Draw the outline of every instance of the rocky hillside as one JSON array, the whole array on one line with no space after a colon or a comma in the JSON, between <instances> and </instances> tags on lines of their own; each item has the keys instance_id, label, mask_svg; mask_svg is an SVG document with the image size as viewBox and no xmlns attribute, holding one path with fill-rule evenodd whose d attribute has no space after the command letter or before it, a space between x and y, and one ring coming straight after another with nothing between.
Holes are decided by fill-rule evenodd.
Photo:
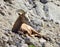
<instances>
[{"instance_id":1,"label":"rocky hillside","mask_svg":"<svg viewBox=\"0 0 60 47\"><path fill-rule=\"evenodd\" d=\"M60 47L60 0L0 0L0 47ZM29 36L20 35L13 32L12 33L12 28L15 22L19 15L18 14L18 13L20 9L24 10L26 13L25 17L26 16L28 20L28 21L30 24L28 25L30 25L36 30L40 33L46 36L47 36L47 38L48 40L43 39L45 38L41 38L33 37L33 38Z\"/></svg>"}]
</instances>

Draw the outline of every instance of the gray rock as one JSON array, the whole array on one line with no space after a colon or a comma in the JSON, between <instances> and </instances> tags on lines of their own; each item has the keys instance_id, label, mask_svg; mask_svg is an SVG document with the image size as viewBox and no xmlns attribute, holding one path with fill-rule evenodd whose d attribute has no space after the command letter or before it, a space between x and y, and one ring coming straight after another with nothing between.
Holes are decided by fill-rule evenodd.
<instances>
[{"instance_id":1,"label":"gray rock","mask_svg":"<svg viewBox=\"0 0 60 47\"><path fill-rule=\"evenodd\" d=\"M28 44L31 44L36 46L37 47L60 47L60 1L58 0L0 0L0 47L28 47ZM31 25L35 30L40 31L38 32L48 37L45 37L49 39L50 40L41 39L42 37L41 38L35 37L26 36L22 35L16 34L11 31L14 24L17 18L19 17L18 12L21 8L22 9L26 12L27 12L25 16L27 17L30 27Z\"/></svg>"},{"instance_id":2,"label":"gray rock","mask_svg":"<svg viewBox=\"0 0 60 47\"><path fill-rule=\"evenodd\" d=\"M21 47L28 47L28 45L26 44L22 44Z\"/></svg>"},{"instance_id":3,"label":"gray rock","mask_svg":"<svg viewBox=\"0 0 60 47\"><path fill-rule=\"evenodd\" d=\"M60 23L60 21L59 16L60 18L59 14L60 16L59 10L60 12L60 8L53 3L49 2L51 3L47 3L47 5L49 8L49 15L51 18L52 19L56 22L56 21ZM57 11L58 11L58 12L57 13Z\"/></svg>"},{"instance_id":4,"label":"gray rock","mask_svg":"<svg viewBox=\"0 0 60 47\"><path fill-rule=\"evenodd\" d=\"M46 39L45 41L42 37L40 40L40 42L41 44L46 43Z\"/></svg>"},{"instance_id":5,"label":"gray rock","mask_svg":"<svg viewBox=\"0 0 60 47\"><path fill-rule=\"evenodd\" d=\"M17 47L14 45L10 45L10 47Z\"/></svg>"},{"instance_id":6,"label":"gray rock","mask_svg":"<svg viewBox=\"0 0 60 47\"><path fill-rule=\"evenodd\" d=\"M46 4L47 2L47 0L40 0L41 3Z\"/></svg>"}]
</instances>

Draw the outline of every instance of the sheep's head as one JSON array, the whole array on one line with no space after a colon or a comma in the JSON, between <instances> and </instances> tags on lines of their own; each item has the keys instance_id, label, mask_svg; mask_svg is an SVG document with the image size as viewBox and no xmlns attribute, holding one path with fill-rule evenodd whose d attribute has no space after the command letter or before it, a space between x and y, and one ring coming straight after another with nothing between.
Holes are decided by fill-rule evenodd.
<instances>
[{"instance_id":1,"label":"sheep's head","mask_svg":"<svg viewBox=\"0 0 60 47\"><path fill-rule=\"evenodd\" d=\"M26 13L24 10L20 9L18 13L19 15L23 15L23 17Z\"/></svg>"}]
</instances>

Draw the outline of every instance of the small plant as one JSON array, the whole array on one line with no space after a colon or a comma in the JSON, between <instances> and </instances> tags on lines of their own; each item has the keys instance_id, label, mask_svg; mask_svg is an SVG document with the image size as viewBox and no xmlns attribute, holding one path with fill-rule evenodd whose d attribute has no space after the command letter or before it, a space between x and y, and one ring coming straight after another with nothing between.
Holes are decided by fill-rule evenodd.
<instances>
[{"instance_id":1,"label":"small plant","mask_svg":"<svg viewBox=\"0 0 60 47\"><path fill-rule=\"evenodd\" d=\"M29 45L29 47L36 47L33 45Z\"/></svg>"}]
</instances>

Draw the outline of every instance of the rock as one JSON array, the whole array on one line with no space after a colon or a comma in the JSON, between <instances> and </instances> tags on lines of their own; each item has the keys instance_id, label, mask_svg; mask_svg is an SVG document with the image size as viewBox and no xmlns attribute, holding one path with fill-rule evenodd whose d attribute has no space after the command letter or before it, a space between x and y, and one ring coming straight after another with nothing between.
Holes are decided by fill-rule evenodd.
<instances>
[{"instance_id":1,"label":"rock","mask_svg":"<svg viewBox=\"0 0 60 47\"><path fill-rule=\"evenodd\" d=\"M59 19L60 21L59 17L60 13L59 14L60 8L53 3L49 2L51 3L47 3L47 5L49 8L49 14L52 20L53 19L55 21L60 23ZM58 10L58 14L57 12ZM54 7L53 8L53 6L54 6Z\"/></svg>"},{"instance_id":2,"label":"rock","mask_svg":"<svg viewBox=\"0 0 60 47\"><path fill-rule=\"evenodd\" d=\"M40 42L41 44L46 43L46 39L45 41L42 37L40 40Z\"/></svg>"},{"instance_id":3,"label":"rock","mask_svg":"<svg viewBox=\"0 0 60 47\"><path fill-rule=\"evenodd\" d=\"M29 42L28 40L29 44L32 44L37 47L41 47L41 44L39 43L39 39L34 37L32 38L28 36L27 36L29 40Z\"/></svg>"},{"instance_id":4,"label":"rock","mask_svg":"<svg viewBox=\"0 0 60 47\"><path fill-rule=\"evenodd\" d=\"M47 0L40 0L41 3L46 4L47 2Z\"/></svg>"},{"instance_id":5,"label":"rock","mask_svg":"<svg viewBox=\"0 0 60 47\"><path fill-rule=\"evenodd\" d=\"M8 37L4 34L1 32L0 33L0 37L3 41L7 42L8 41Z\"/></svg>"},{"instance_id":6,"label":"rock","mask_svg":"<svg viewBox=\"0 0 60 47\"><path fill-rule=\"evenodd\" d=\"M49 47L47 46L52 47L53 47L53 45L47 42L45 45L45 47Z\"/></svg>"},{"instance_id":7,"label":"rock","mask_svg":"<svg viewBox=\"0 0 60 47\"><path fill-rule=\"evenodd\" d=\"M21 47L28 47L28 45L26 44L22 44Z\"/></svg>"},{"instance_id":8,"label":"rock","mask_svg":"<svg viewBox=\"0 0 60 47\"><path fill-rule=\"evenodd\" d=\"M7 47L10 47L9 44L4 45Z\"/></svg>"},{"instance_id":9,"label":"rock","mask_svg":"<svg viewBox=\"0 0 60 47\"><path fill-rule=\"evenodd\" d=\"M14 45L10 45L10 47L17 47Z\"/></svg>"},{"instance_id":10,"label":"rock","mask_svg":"<svg viewBox=\"0 0 60 47\"><path fill-rule=\"evenodd\" d=\"M60 47L60 1L58 0L0 0L0 47L28 47L28 45L33 45L37 47ZM14 33L11 31L14 24L17 18L19 17L18 12L21 8L22 9L26 12L26 15L25 15L28 21L30 26L32 26L35 30L40 31L38 32L45 36L48 36L46 37L50 40L46 40L43 38L34 37L26 36L20 34Z\"/></svg>"}]
</instances>

